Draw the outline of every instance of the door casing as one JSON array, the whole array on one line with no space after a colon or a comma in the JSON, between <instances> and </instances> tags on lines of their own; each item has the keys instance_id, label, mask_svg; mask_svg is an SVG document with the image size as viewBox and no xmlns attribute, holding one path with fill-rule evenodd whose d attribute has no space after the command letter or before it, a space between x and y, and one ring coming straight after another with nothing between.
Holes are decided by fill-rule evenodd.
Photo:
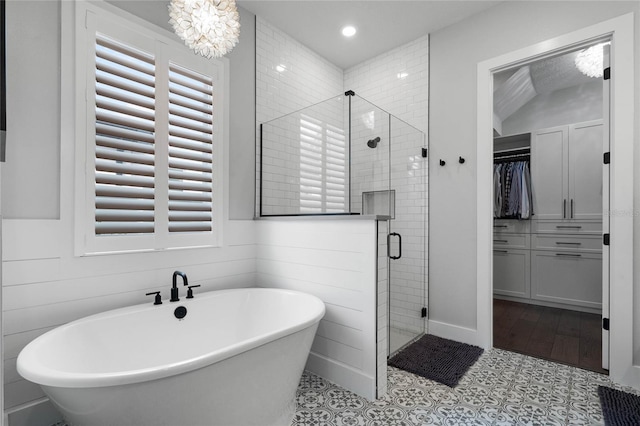
<instances>
[{"instance_id":1,"label":"door casing","mask_svg":"<svg viewBox=\"0 0 640 426\"><path fill-rule=\"evenodd\" d=\"M616 382L637 387L640 383L640 369L633 367L633 322L628 320L633 317L633 192L633 151L634 129L634 17L632 12L573 32L478 63L477 72L477 268L477 325L478 339L483 347L488 349L493 346L492 226L492 173L493 73L502 70L534 61L547 56L560 54L600 40L611 38L611 137L610 194L611 210L604 213L609 215L611 240L610 247L610 344L612 349L610 359L610 378Z\"/></svg>"}]
</instances>

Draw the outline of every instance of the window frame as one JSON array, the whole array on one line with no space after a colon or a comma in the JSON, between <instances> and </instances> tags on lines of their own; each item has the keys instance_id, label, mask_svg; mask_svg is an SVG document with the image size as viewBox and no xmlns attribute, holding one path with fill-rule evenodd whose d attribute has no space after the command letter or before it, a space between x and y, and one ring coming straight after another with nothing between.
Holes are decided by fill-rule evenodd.
<instances>
[{"instance_id":1,"label":"window frame","mask_svg":"<svg viewBox=\"0 0 640 426\"><path fill-rule=\"evenodd\" d=\"M202 247L218 247L222 245L223 204L224 200L223 169L225 165L226 128L225 95L228 91L228 83L225 78L229 62L224 59L208 59L198 56L177 40L174 35L141 19L115 9L108 5L77 1L75 9L75 146L75 183L74 188L75 210L75 256L138 251L154 251ZM155 166L154 232L149 234L95 235L95 104L95 47L96 33L100 33L123 44L154 54L156 63ZM168 78L170 61L181 66L212 77L213 89L212 222L212 231L170 233L168 227L168 113L168 89ZM157 110L160 104L166 105L166 109Z\"/></svg>"}]
</instances>

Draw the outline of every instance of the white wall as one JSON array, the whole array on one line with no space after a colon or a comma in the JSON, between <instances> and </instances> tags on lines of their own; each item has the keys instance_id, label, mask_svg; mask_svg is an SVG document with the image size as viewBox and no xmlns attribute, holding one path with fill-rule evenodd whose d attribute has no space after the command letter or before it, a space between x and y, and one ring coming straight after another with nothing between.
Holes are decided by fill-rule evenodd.
<instances>
[{"instance_id":1,"label":"white wall","mask_svg":"<svg viewBox=\"0 0 640 426\"><path fill-rule=\"evenodd\" d=\"M104 310L140 303L151 303L145 292L160 290L167 297L173 270L180 269L187 273L192 284L202 284L200 291L256 285L256 249L253 222L223 221L223 247L217 248L81 257L74 257L73 188L74 175L73 92L73 75L67 74L73 70L73 25L62 25L59 18L73 12L73 2L7 2L7 22L11 24L7 44L8 86L12 91L8 99L9 147L7 163L2 167L2 208L12 205L10 216L3 213L2 257L4 370L5 408L18 425L25 419L19 409L44 397L39 387L20 378L16 371L15 364L18 353L30 340L60 324ZM45 196L32 188L32 179L23 178L26 170L52 195ZM29 27L28 35L35 40L33 46L17 39L20 27ZM244 35L235 50L253 49L253 40ZM228 169L225 174L225 218L228 217L229 194ZM232 87L253 84L251 80L244 82L236 81ZM31 111L22 107L26 100L32 104ZM149 8L147 3L140 8L142 14ZM38 78L32 79L30 71L37 71ZM30 418L29 424L38 424L38 419ZM37 59L43 49L44 60ZM252 97L246 108L251 111ZM251 78L250 73L238 78Z\"/></svg>"},{"instance_id":2,"label":"white wall","mask_svg":"<svg viewBox=\"0 0 640 426\"><path fill-rule=\"evenodd\" d=\"M638 22L639 6L638 2L504 2L482 13L439 31L431 35L431 54L430 131L431 163L430 186L430 295L431 319L439 324L439 333L447 337L455 336L471 343L478 341L475 333L476 323L476 173L476 81L477 63L569 32L632 11L636 12L636 50L640 26ZM640 216L634 214L634 247L640 247ZM634 278L637 289L640 260L636 251ZM460 154L469 160L463 168L454 163ZM447 160L447 167L437 167L439 157ZM640 168L640 157L636 149L635 156L636 169ZM640 193L636 184L635 202L640 201ZM636 73L636 105L638 101L638 78ZM638 123L636 122L636 144L638 140ZM640 55L636 55L636 70Z\"/></svg>"},{"instance_id":3,"label":"white wall","mask_svg":"<svg viewBox=\"0 0 640 426\"><path fill-rule=\"evenodd\" d=\"M7 118L7 161L2 172L6 176L12 176L2 181L3 213L5 218L56 219L60 218L60 83L60 8L58 2L42 1L27 2L6 2ZM12 83L20 81L26 83L17 85ZM18 14L24 18L13 19ZM32 21L31 25L24 24Z\"/></svg>"},{"instance_id":4,"label":"white wall","mask_svg":"<svg viewBox=\"0 0 640 426\"><path fill-rule=\"evenodd\" d=\"M325 302L326 313L319 326L306 367L310 371L360 395L372 400L376 398L376 383L377 361L376 342L377 288L377 228L375 220L362 220L354 217L346 219L315 220L282 218L258 221L257 273L260 286L283 288L307 292L315 295Z\"/></svg>"},{"instance_id":5,"label":"white wall","mask_svg":"<svg viewBox=\"0 0 640 426\"><path fill-rule=\"evenodd\" d=\"M538 95L502 122L503 136L530 132L535 130L593 120L602 119L602 80L594 78L594 81L558 90L548 94Z\"/></svg>"},{"instance_id":6,"label":"white wall","mask_svg":"<svg viewBox=\"0 0 640 426\"><path fill-rule=\"evenodd\" d=\"M238 6L240 15L241 29L240 43L227 55L230 63L230 109L229 113L230 123L229 148L228 152L233 165L229 171L229 219L253 219L254 215L255 189L255 128L247 123L255 122L255 86L256 82L255 51L255 15Z\"/></svg>"}]
</instances>

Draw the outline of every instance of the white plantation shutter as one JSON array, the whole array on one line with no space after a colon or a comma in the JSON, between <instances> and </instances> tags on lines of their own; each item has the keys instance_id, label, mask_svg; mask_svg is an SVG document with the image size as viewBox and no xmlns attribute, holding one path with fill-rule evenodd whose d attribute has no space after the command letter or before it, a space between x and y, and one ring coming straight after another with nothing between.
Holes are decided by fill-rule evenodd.
<instances>
[{"instance_id":1,"label":"white plantation shutter","mask_svg":"<svg viewBox=\"0 0 640 426\"><path fill-rule=\"evenodd\" d=\"M213 91L211 78L186 69L171 62L169 74L169 232L212 231L213 201L212 195L213 169L212 163L213 151Z\"/></svg>"},{"instance_id":2,"label":"white plantation shutter","mask_svg":"<svg viewBox=\"0 0 640 426\"><path fill-rule=\"evenodd\" d=\"M95 48L95 143L95 234L148 234L154 232L154 185L155 69L153 56L98 35Z\"/></svg>"},{"instance_id":3,"label":"white plantation shutter","mask_svg":"<svg viewBox=\"0 0 640 426\"><path fill-rule=\"evenodd\" d=\"M85 2L77 2L77 33L76 70L78 77L76 96L78 121L76 153L87 160L84 165L76 168L77 185L76 198L76 255L135 250L159 250L173 248L217 246L220 229L217 219L221 217L221 178L223 122L218 104L224 99L225 63L219 60L202 58L171 38Z\"/></svg>"},{"instance_id":4,"label":"white plantation shutter","mask_svg":"<svg viewBox=\"0 0 640 426\"><path fill-rule=\"evenodd\" d=\"M301 113L300 127L300 213L337 213L346 211L346 147L344 131L337 127L329 125L320 120Z\"/></svg>"},{"instance_id":5,"label":"white plantation shutter","mask_svg":"<svg viewBox=\"0 0 640 426\"><path fill-rule=\"evenodd\" d=\"M322 149L322 123L318 120L302 114L300 120L300 213L318 213L322 212L323 201L322 186L323 178Z\"/></svg>"},{"instance_id":6,"label":"white plantation shutter","mask_svg":"<svg viewBox=\"0 0 640 426\"><path fill-rule=\"evenodd\" d=\"M333 213L341 213L347 211L346 202L346 143L344 129L326 124L325 136L326 134L325 163L325 170L326 212Z\"/></svg>"}]
</instances>

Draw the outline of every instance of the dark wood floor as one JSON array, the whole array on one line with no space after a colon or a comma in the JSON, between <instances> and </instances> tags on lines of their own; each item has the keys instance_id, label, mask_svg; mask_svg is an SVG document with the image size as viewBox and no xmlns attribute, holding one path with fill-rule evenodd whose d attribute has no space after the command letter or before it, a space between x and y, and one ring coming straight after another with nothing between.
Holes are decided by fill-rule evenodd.
<instances>
[{"instance_id":1,"label":"dark wood floor","mask_svg":"<svg viewBox=\"0 0 640 426\"><path fill-rule=\"evenodd\" d=\"M608 373L601 366L602 349L601 344L601 319L600 315L494 299L494 347L500 348L562 363L601 373Z\"/></svg>"}]
</instances>

